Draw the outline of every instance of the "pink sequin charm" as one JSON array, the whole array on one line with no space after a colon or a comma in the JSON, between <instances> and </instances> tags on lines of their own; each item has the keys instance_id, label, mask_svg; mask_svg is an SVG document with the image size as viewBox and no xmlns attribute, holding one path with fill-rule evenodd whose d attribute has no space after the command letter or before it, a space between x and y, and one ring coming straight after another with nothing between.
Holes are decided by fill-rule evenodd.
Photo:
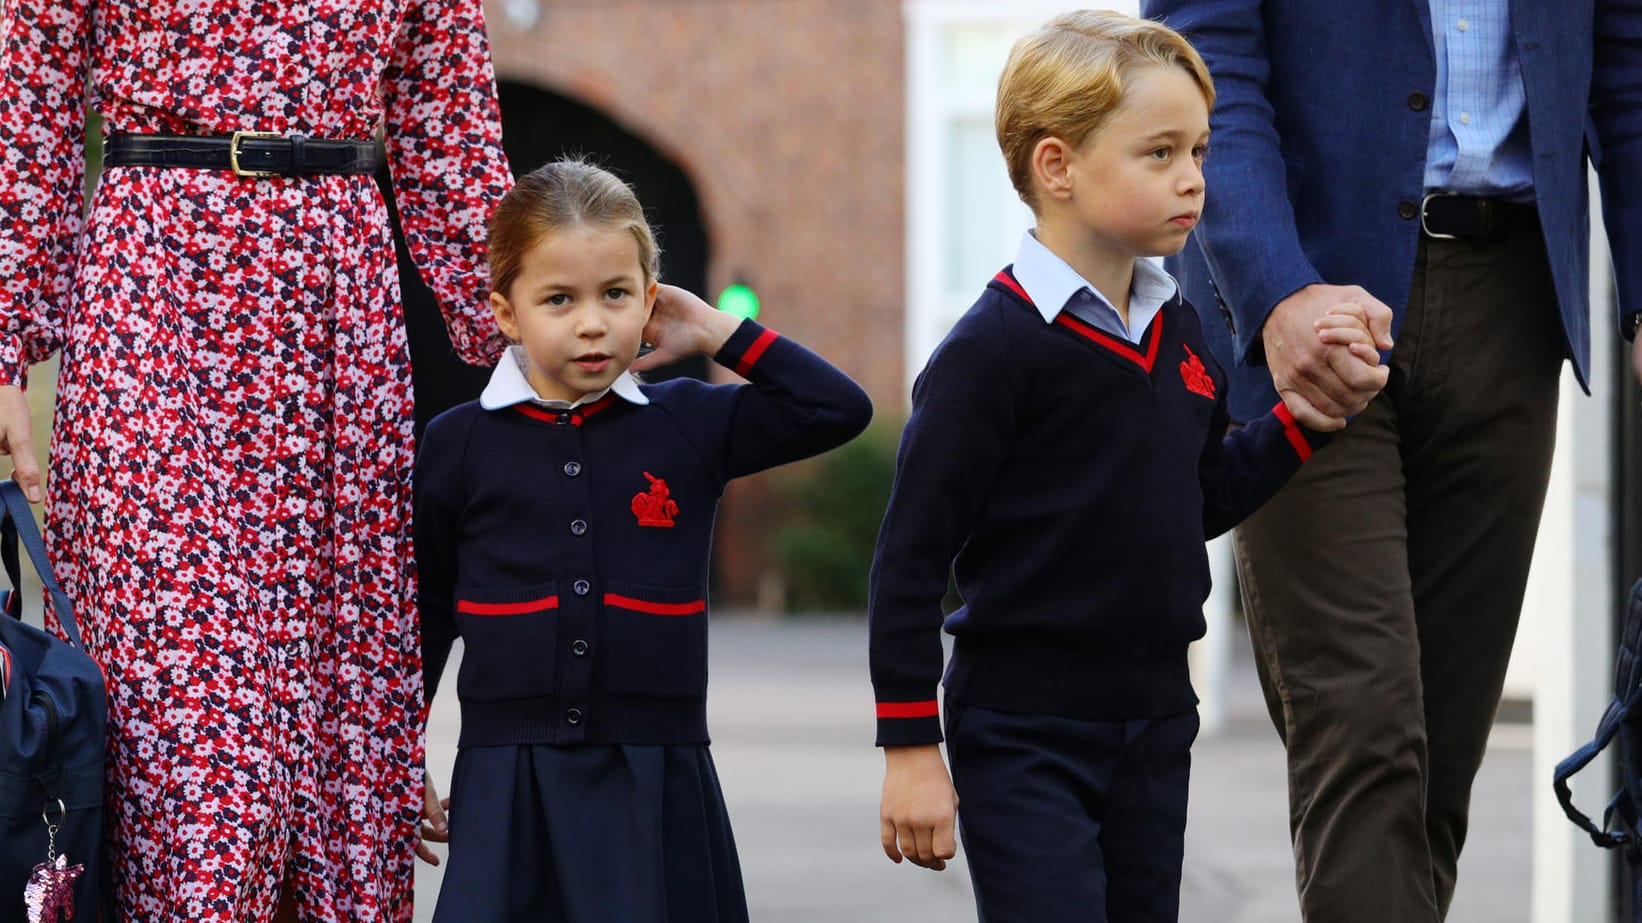
<instances>
[{"instance_id":1,"label":"pink sequin charm","mask_svg":"<svg viewBox=\"0 0 1642 923\"><path fill-rule=\"evenodd\" d=\"M84 865L68 866L66 855L57 855L54 862L42 863L35 867L25 888L24 895L28 923L67 923L73 919L75 910L73 887L75 881L84 871Z\"/></svg>"}]
</instances>

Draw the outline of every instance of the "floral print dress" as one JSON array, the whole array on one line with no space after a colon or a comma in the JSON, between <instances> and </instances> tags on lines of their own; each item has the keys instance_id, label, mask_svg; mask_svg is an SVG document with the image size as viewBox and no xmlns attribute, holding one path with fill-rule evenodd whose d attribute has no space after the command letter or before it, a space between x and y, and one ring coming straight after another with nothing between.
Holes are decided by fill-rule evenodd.
<instances>
[{"instance_id":1,"label":"floral print dress","mask_svg":"<svg viewBox=\"0 0 1642 923\"><path fill-rule=\"evenodd\" d=\"M48 531L55 564L108 678L111 714L109 860L118 918L130 921L269 921L282 887L292 891L304 921L409 921L415 824L422 800L421 685L409 528L412 427L409 368L391 233L383 202L371 177L239 178L223 170L109 168L85 211L82 127L87 96L112 132L222 134L244 129L364 140L383 130L407 242L443 309L455 348L469 362L489 362L503 347L485 302L484 231L491 208L509 184L480 0L0 0L0 383L21 383L29 364L63 351L49 481Z\"/></svg>"}]
</instances>

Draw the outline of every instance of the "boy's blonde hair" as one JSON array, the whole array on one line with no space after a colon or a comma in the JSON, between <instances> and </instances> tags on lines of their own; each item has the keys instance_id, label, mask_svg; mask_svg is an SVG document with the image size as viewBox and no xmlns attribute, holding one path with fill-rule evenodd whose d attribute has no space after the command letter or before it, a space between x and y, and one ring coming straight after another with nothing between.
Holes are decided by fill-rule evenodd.
<instances>
[{"instance_id":1,"label":"boy's blonde hair","mask_svg":"<svg viewBox=\"0 0 1642 923\"><path fill-rule=\"evenodd\" d=\"M505 296L519 272L523 255L549 234L583 225L631 233L637 243L639 260L647 285L659 277L659 250L644 211L631 187L607 170L580 159L565 159L551 162L518 179L497 206L491 220L487 241L491 289Z\"/></svg>"},{"instance_id":2,"label":"boy's blonde hair","mask_svg":"<svg viewBox=\"0 0 1642 923\"><path fill-rule=\"evenodd\" d=\"M1123 100L1125 75L1140 66L1179 67L1194 79L1211 109L1215 96L1212 79L1201 57L1182 36L1164 25L1110 11L1083 10L1059 15L1036 31L1023 37L1014 44L999 81L995 118L996 132L1012 184L1023 201L1036 210L1031 161L1035 147L1044 137L1058 137L1076 147L1099 129Z\"/></svg>"}]
</instances>

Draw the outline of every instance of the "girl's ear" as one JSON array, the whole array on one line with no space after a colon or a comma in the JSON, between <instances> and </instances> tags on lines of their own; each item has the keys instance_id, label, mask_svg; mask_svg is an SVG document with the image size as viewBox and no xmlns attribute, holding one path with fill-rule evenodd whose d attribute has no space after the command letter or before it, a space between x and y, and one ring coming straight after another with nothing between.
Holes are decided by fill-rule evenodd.
<instances>
[{"instance_id":1,"label":"girl's ear","mask_svg":"<svg viewBox=\"0 0 1642 923\"><path fill-rule=\"evenodd\" d=\"M517 323L514 309L506 296L501 293L493 291L489 294L489 302L501 330L507 338L515 342L519 340Z\"/></svg>"},{"instance_id":2,"label":"girl's ear","mask_svg":"<svg viewBox=\"0 0 1642 923\"><path fill-rule=\"evenodd\" d=\"M1071 192L1070 163L1073 149L1065 140L1056 136L1049 136L1040 140L1033 148L1031 159L1032 174L1037 186L1050 198L1065 199Z\"/></svg>"},{"instance_id":3,"label":"girl's ear","mask_svg":"<svg viewBox=\"0 0 1642 923\"><path fill-rule=\"evenodd\" d=\"M647 319L652 315L659 288L658 280L652 279L648 284L645 291L645 314Z\"/></svg>"}]
</instances>

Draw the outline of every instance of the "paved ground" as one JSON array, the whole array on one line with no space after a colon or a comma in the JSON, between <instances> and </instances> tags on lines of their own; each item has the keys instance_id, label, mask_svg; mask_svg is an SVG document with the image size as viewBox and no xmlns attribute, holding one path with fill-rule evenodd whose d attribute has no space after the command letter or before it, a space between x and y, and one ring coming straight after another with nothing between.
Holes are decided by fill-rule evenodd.
<instances>
[{"instance_id":1,"label":"paved ground","mask_svg":"<svg viewBox=\"0 0 1642 923\"><path fill-rule=\"evenodd\" d=\"M782 621L722 616L715 619L710 707L715 756L734 822L754 921L761 923L945 922L973 919L973 905L962 863L941 873L890 864L878 849L876 808L883 761L872 745L871 696L866 677L864 623L857 620ZM1226 728L1197 742L1182 900L1182 920L1224 923L1298 923L1287 833L1282 752L1266 721L1244 641L1235 643L1242 656L1230 679ZM1472 828L1449 923L1525 923L1528 919L1531 757L1527 727L1504 725L1497 729L1475 791ZM439 700L430 725L430 762L440 783L448 781L456 728L454 694ZM424 866L418 880L418 921L430 920L438 873Z\"/></svg>"}]
</instances>

